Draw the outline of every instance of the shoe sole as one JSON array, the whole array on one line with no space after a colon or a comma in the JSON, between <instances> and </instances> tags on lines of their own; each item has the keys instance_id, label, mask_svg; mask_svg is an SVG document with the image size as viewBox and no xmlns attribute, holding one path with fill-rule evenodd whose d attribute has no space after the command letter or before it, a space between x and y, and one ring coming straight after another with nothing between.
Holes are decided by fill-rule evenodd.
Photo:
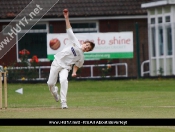
<instances>
[{"instance_id":1,"label":"shoe sole","mask_svg":"<svg viewBox=\"0 0 175 132\"><path fill-rule=\"evenodd\" d=\"M64 107L61 109L68 109L68 107Z\"/></svg>"}]
</instances>

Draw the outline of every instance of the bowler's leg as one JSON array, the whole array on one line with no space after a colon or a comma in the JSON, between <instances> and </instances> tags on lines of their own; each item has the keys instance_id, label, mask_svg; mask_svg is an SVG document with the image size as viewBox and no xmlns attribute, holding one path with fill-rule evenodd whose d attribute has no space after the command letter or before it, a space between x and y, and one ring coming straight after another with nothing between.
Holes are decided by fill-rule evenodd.
<instances>
[{"instance_id":1,"label":"bowler's leg","mask_svg":"<svg viewBox=\"0 0 175 132\"><path fill-rule=\"evenodd\" d=\"M57 102L58 102L59 98L58 92L57 94L58 89L59 88L55 87L56 82L57 84L58 73L60 70L61 69L60 66L53 65L55 64L53 63L52 63L50 71L49 78L47 82L49 89L51 93L54 97Z\"/></svg>"},{"instance_id":2,"label":"bowler's leg","mask_svg":"<svg viewBox=\"0 0 175 132\"><path fill-rule=\"evenodd\" d=\"M69 71L66 69L62 69L59 73L59 75L60 79L59 77L61 87L60 90L60 94L61 98L62 108L68 108L66 103L67 99L68 84L68 79L67 81Z\"/></svg>"}]
</instances>

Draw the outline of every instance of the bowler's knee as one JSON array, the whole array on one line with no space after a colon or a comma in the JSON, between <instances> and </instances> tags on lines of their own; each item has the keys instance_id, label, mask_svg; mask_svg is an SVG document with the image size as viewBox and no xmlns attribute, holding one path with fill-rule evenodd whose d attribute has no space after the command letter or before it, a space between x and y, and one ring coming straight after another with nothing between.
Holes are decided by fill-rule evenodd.
<instances>
[{"instance_id":1,"label":"bowler's knee","mask_svg":"<svg viewBox=\"0 0 175 132\"><path fill-rule=\"evenodd\" d=\"M47 82L48 86L51 87L55 85L51 82Z\"/></svg>"},{"instance_id":2,"label":"bowler's knee","mask_svg":"<svg viewBox=\"0 0 175 132\"><path fill-rule=\"evenodd\" d=\"M59 79L60 83L64 83L67 82L67 78L63 77Z\"/></svg>"}]
</instances>

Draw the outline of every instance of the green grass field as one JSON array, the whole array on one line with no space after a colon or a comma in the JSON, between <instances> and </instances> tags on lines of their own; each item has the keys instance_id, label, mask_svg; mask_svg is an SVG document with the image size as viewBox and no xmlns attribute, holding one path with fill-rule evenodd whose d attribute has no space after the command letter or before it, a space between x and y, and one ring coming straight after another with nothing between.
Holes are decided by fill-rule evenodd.
<instances>
[{"instance_id":1,"label":"green grass field","mask_svg":"<svg viewBox=\"0 0 175 132\"><path fill-rule=\"evenodd\" d=\"M8 109L0 110L0 118L175 118L175 79L148 79L140 80L134 80L96 81L70 81L69 83L68 98L67 96L69 109L64 110L59 108L61 103L55 102L48 89L47 84L8 84ZM103 132L107 131L112 132L112 131L131 132L175 132L175 127L164 127L158 126L152 127L144 126L140 127L118 126L109 127L101 126L87 126L74 126L47 127L46 126L40 127L18 127L11 126L9 127L1 126L0 131L9 131L20 132L27 131L36 132L40 131L44 132L47 131L76 132L96 132L98 131ZM14 91L20 88L23 88L25 94L21 95Z\"/></svg>"}]
</instances>

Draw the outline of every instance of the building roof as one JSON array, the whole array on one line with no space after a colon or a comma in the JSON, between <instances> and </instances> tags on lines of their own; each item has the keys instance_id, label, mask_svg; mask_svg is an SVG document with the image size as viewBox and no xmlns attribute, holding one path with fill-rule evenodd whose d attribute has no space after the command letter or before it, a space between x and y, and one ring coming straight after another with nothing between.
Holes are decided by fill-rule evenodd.
<instances>
[{"instance_id":1,"label":"building roof","mask_svg":"<svg viewBox=\"0 0 175 132\"><path fill-rule=\"evenodd\" d=\"M173 0L153 0L153 1L149 3L145 3L141 4L141 7L144 8L149 8L161 6L172 5L174 5L175 3L175 1Z\"/></svg>"},{"instance_id":2,"label":"building roof","mask_svg":"<svg viewBox=\"0 0 175 132\"><path fill-rule=\"evenodd\" d=\"M118 16L137 15L146 15L147 13L146 9L142 9L141 6L141 4L146 3L151 1L153 0L59 0L57 4L43 17L50 18L50 17L55 18L62 17L62 12L64 8L65 8L69 9L70 13L70 17L78 17L107 16ZM0 19L16 18L15 17L32 1L30 0L0 0L0 6L1 4L0 13Z\"/></svg>"}]
</instances>

